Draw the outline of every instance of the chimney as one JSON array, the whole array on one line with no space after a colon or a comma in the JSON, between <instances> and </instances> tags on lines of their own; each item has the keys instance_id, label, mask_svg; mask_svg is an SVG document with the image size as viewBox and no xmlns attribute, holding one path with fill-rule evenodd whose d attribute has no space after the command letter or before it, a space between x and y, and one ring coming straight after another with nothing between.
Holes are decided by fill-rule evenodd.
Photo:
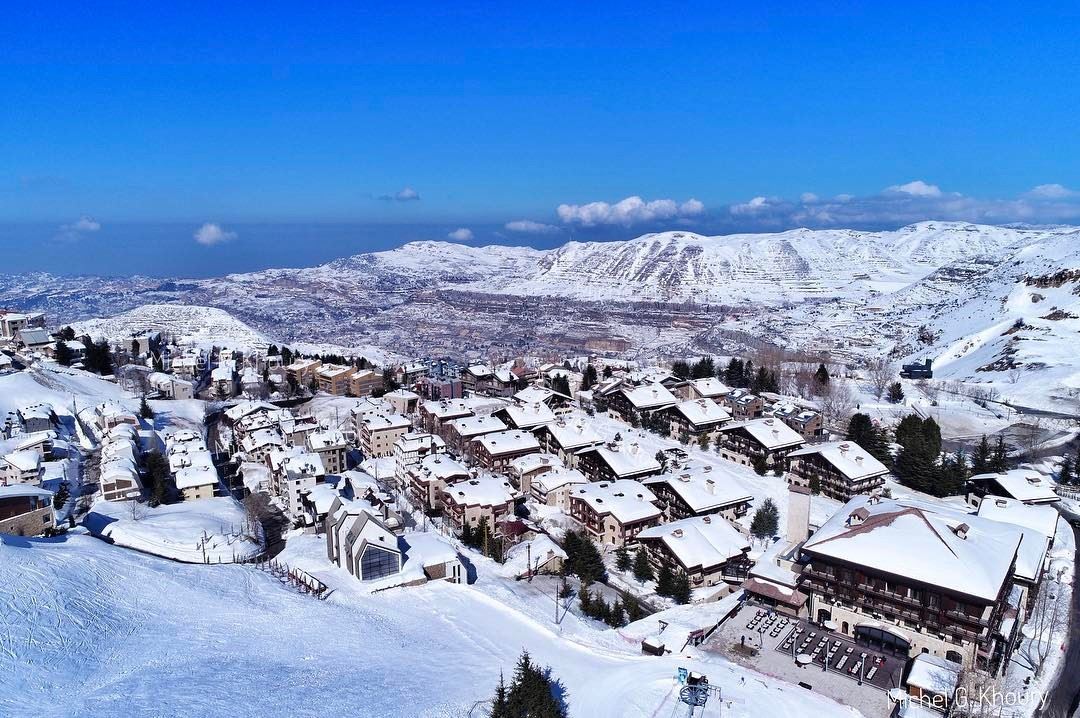
<instances>
[{"instance_id":1,"label":"chimney","mask_svg":"<svg viewBox=\"0 0 1080 718\"><path fill-rule=\"evenodd\" d=\"M639 448L639 446L637 442L633 442L630 446L630 453L635 456L638 452Z\"/></svg>"},{"instance_id":2,"label":"chimney","mask_svg":"<svg viewBox=\"0 0 1080 718\"><path fill-rule=\"evenodd\" d=\"M683 531L681 528L677 528L679 529L675 529L672 533L672 536L676 538L681 538L683 535Z\"/></svg>"},{"instance_id":3,"label":"chimney","mask_svg":"<svg viewBox=\"0 0 1080 718\"><path fill-rule=\"evenodd\" d=\"M965 539L970 529L969 525L966 523L961 523L954 528L954 533L961 539Z\"/></svg>"},{"instance_id":4,"label":"chimney","mask_svg":"<svg viewBox=\"0 0 1080 718\"><path fill-rule=\"evenodd\" d=\"M789 487L789 495L787 517L787 538L790 544L799 545L809 537L810 493L808 488L791 483Z\"/></svg>"},{"instance_id":5,"label":"chimney","mask_svg":"<svg viewBox=\"0 0 1080 718\"><path fill-rule=\"evenodd\" d=\"M707 479L705 483L706 489L709 494L715 495L715 481L711 479Z\"/></svg>"},{"instance_id":6,"label":"chimney","mask_svg":"<svg viewBox=\"0 0 1080 718\"><path fill-rule=\"evenodd\" d=\"M840 444L839 446L842 456L846 456L846 454L850 448L849 444L845 442Z\"/></svg>"},{"instance_id":7,"label":"chimney","mask_svg":"<svg viewBox=\"0 0 1080 718\"><path fill-rule=\"evenodd\" d=\"M858 465L862 465L864 458L862 455L855 456L855 460Z\"/></svg>"},{"instance_id":8,"label":"chimney","mask_svg":"<svg viewBox=\"0 0 1080 718\"><path fill-rule=\"evenodd\" d=\"M711 524L711 516L707 515L703 517L703 523L707 524Z\"/></svg>"},{"instance_id":9,"label":"chimney","mask_svg":"<svg viewBox=\"0 0 1080 718\"><path fill-rule=\"evenodd\" d=\"M689 482L691 477L689 473L684 473L679 476L679 480L683 482Z\"/></svg>"}]
</instances>

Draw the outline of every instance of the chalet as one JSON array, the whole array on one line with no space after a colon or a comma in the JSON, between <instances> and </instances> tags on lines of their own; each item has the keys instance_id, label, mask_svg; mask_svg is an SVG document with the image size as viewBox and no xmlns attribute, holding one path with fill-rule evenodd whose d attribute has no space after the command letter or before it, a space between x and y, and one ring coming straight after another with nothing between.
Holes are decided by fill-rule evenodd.
<instances>
[{"instance_id":1,"label":"chalet","mask_svg":"<svg viewBox=\"0 0 1080 718\"><path fill-rule=\"evenodd\" d=\"M412 566L419 566L426 581L444 581L457 584L467 582L467 570L461 558L450 544L437 535L430 533L409 533L402 537L400 543L404 545L408 564Z\"/></svg>"},{"instance_id":2,"label":"chalet","mask_svg":"<svg viewBox=\"0 0 1080 718\"><path fill-rule=\"evenodd\" d=\"M339 506L327 515L325 528L328 558L360 581L371 581L388 577L399 573L402 567L403 555L397 536L365 506L353 504Z\"/></svg>"},{"instance_id":3,"label":"chalet","mask_svg":"<svg viewBox=\"0 0 1080 718\"><path fill-rule=\"evenodd\" d=\"M746 389L735 389L723 397L723 403L734 419L742 421L759 418L764 414L765 401L760 397L751 393Z\"/></svg>"},{"instance_id":4,"label":"chalet","mask_svg":"<svg viewBox=\"0 0 1080 718\"><path fill-rule=\"evenodd\" d=\"M136 465L132 461L123 459L116 460L101 463L98 483L102 498L107 501L120 501L137 499L142 495L143 487Z\"/></svg>"},{"instance_id":5,"label":"chalet","mask_svg":"<svg viewBox=\"0 0 1080 718\"><path fill-rule=\"evenodd\" d=\"M194 386L192 382L163 372L152 372L147 377L150 388L161 397L171 399L194 399Z\"/></svg>"},{"instance_id":6,"label":"chalet","mask_svg":"<svg viewBox=\"0 0 1080 718\"><path fill-rule=\"evenodd\" d=\"M312 490L316 484L324 480L326 472L319 455L307 452L297 446L271 455L271 476L273 492L285 500L287 512L294 519L302 517L304 513L303 496Z\"/></svg>"},{"instance_id":7,"label":"chalet","mask_svg":"<svg viewBox=\"0 0 1080 718\"><path fill-rule=\"evenodd\" d=\"M442 399L425 401L421 404L419 409L420 423L424 431L438 435L445 440L446 436L444 427L447 422L457 419L473 416L474 412L468 402L461 399Z\"/></svg>"},{"instance_id":8,"label":"chalet","mask_svg":"<svg viewBox=\"0 0 1080 718\"><path fill-rule=\"evenodd\" d=\"M276 425L262 429L258 429L244 435L241 440L239 447L247 460L261 463L265 463L272 452L284 449L287 442Z\"/></svg>"},{"instance_id":9,"label":"chalet","mask_svg":"<svg viewBox=\"0 0 1080 718\"><path fill-rule=\"evenodd\" d=\"M446 439L449 446L461 456L471 460L475 446L472 442L483 435L505 431L507 427L502 421L493 416L475 416L452 420L446 423L447 433Z\"/></svg>"},{"instance_id":10,"label":"chalet","mask_svg":"<svg viewBox=\"0 0 1080 718\"><path fill-rule=\"evenodd\" d=\"M461 380L456 378L448 377L422 377L413 385L416 392L426 399L430 400L453 399L459 399L463 397L463 390Z\"/></svg>"},{"instance_id":11,"label":"chalet","mask_svg":"<svg viewBox=\"0 0 1080 718\"><path fill-rule=\"evenodd\" d=\"M732 391L716 377L706 377L683 382L676 387L676 394L685 400L700 399L709 399L715 401L720 401Z\"/></svg>"},{"instance_id":12,"label":"chalet","mask_svg":"<svg viewBox=\"0 0 1080 718\"><path fill-rule=\"evenodd\" d=\"M0 486L0 533L21 536L37 536L55 529L55 518L53 508L53 492L33 485Z\"/></svg>"},{"instance_id":13,"label":"chalet","mask_svg":"<svg viewBox=\"0 0 1080 718\"><path fill-rule=\"evenodd\" d=\"M47 330L42 328L22 328L17 331L15 337L15 343L21 348L27 351L44 351L53 341L51 336Z\"/></svg>"},{"instance_id":14,"label":"chalet","mask_svg":"<svg viewBox=\"0 0 1080 718\"><path fill-rule=\"evenodd\" d=\"M440 498L447 488L473 477L468 467L445 454L436 453L425 456L416 464L409 467L407 475L406 488L413 503L425 511L432 512L442 509Z\"/></svg>"},{"instance_id":15,"label":"chalet","mask_svg":"<svg viewBox=\"0 0 1080 718\"><path fill-rule=\"evenodd\" d=\"M705 466L647 478L642 481L655 495L667 521L676 521L685 518L718 514L731 521L746 516L754 497L744 489L736 477L719 466Z\"/></svg>"},{"instance_id":16,"label":"chalet","mask_svg":"<svg viewBox=\"0 0 1080 718\"><path fill-rule=\"evenodd\" d=\"M515 458L540 451L540 446L535 436L527 431L515 430L508 430L499 432L483 434L472 441L472 458L481 466L491 471L501 471Z\"/></svg>"},{"instance_id":17,"label":"chalet","mask_svg":"<svg viewBox=\"0 0 1080 718\"><path fill-rule=\"evenodd\" d=\"M243 419L254 414L271 411L276 411L277 407L267 402L251 400L244 400L224 410L222 414L222 422L229 426L235 426Z\"/></svg>"},{"instance_id":18,"label":"chalet","mask_svg":"<svg viewBox=\"0 0 1080 718\"><path fill-rule=\"evenodd\" d=\"M945 658L926 654L918 654L912 661L905 682L910 703L917 706L936 709L941 713L945 714L955 695L960 679L962 669L961 665ZM924 713L934 715L929 710Z\"/></svg>"},{"instance_id":19,"label":"chalet","mask_svg":"<svg viewBox=\"0 0 1080 718\"><path fill-rule=\"evenodd\" d=\"M107 401L94 407L94 420L99 430L106 432L115 427L122 424L139 425L139 418L123 404L118 401Z\"/></svg>"},{"instance_id":20,"label":"chalet","mask_svg":"<svg viewBox=\"0 0 1080 718\"><path fill-rule=\"evenodd\" d=\"M203 461L197 461L177 471L173 474L174 483L186 501L213 497L219 480L217 470L209 460L209 454L204 452Z\"/></svg>"},{"instance_id":21,"label":"chalet","mask_svg":"<svg viewBox=\"0 0 1080 718\"><path fill-rule=\"evenodd\" d=\"M807 446L790 452L787 457L790 465L790 481L804 486L833 499L845 501L858 494L873 494L884 486L888 468L853 441L842 441Z\"/></svg>"},{"instance_id":22,"label":"chalet","mask_svg":"<svg viewBox=\"0 0 1080 718\"><path fill-rule=\"evenodd\" d=\"M555 414L547 404L538 402L533 404L523 405L509 405L496 411L492 415L501 420L511 428L531 431L556 420Z\"/></svg>"},{"instance_id":23,"label":"chalet","mask_svg":"<svg viewBox=\"0 0 1080 718\"><path fill-rule=\"evenodd\" d=\"M337 475L346 469L346 454L348 445L342 431L335 429L326 429L311 433L307 437L306 446L312 452L319 455L322 461L325 471L330 474Z\"/></svg>"},{"instance_id":24,"label":"chalet","mask_svg":"<svg viewBox=\"0 0 1080 718\"><path fill-rule=\"evenodd\" d=\"M564 464L571 468L576 468L579 452L603 444L603 439L584 418L560 416L555 421L539 427L535 432L543 450L558 457Z\"/></svg>"},{"instance_id":25,"label":"chalet","mask_svg":"<svg viewBox=\"0 0 1080 718\"><path fill-rule=\"evenodd\" d=\"M678 399L663 384L653 383L635 387L623 387L617 392L610 395L607 400L608 411L616 413L625 421L630 422L635 415L639 417L669 408L678 403Z\"/></svg>"},{"instance_id":26,"label":"chalet","mask_svg":"<svg viewBox=\"0 0 1080 718\"><path fill-rule=\"evenodd\" d=\"M804 564L799 589L808 595L811 619L830 626L864 646L906 657L925 653L994 674L1009 661L1023 618L1015 613L1020 601L1014 589L1014 571L1023 534L1016 527L949 509L942 505L900 500L882 500L861 495L852 498L803 544L800 559Z\"/></svg>"},{"instance_id":27,"label":"chalet","mask_svg":"<svg viewBox=\"0 0 1080 718\"><path fill-rule=\"evenodd\" d=\"M0 456L0 485L30 484L35 485L40 485L44 474L44 462L41 454L34 450L28 449L13 452Z\"/></svg>"},{"instance_id":28,"label":"chalet","mask_svg":"<svg viewBox=\"0 0 1080 718\"><path fill-rule=\"evenodd\" d=\"M7 340L14 340L20 330L28 328L40 328L45 326L45 314L38 312L24 313L0 310L0 339Z\"/></svg>"},{"instance_id":29,"label":"chalet","mask_svg":"<svg viewBox=\"0 0 1080 718\"><path fill-rule=\"evenodd\" d=\"M720 454L724 459L745 465L752 465L755 461L764 460L766 468L783 469L786 465L787 455L804 444L804 439L796 432L778 419L763 418L726 424L719 429L718 445Z\"/></svg>"},{"instance_id":30,"label":"chalet","mask_svg":"<svg viewBox=\"0 0 1080 718\"><path fill-rule=\"evenodd\" d=\"M567 406L573 402L572 397L553 390L547 387L535 386L529 386L513 395L513 399L521 406L527 406L541 403L553 410Z\"/></svg>"},{"instance_id":31,"label":"chalet","mask_svg":"<svg viewBox=\"0 0 1080 718\"><path fill-rule=\"evenodd\" d=\"M476 529L483 519L493 533L497 533L501 517L513 514L517 493L505 479L491 476L473 478L453 484L444 490L440 499L443 507L444 515L454 531L460 533L466 524Z\"/></svg>"},{"instance_id":32,"label":"chalet","mask_svg":"<svg viewBox=\"0 0 1080 718\"><path fill-rule=\"evenodd\" d=\"M430 455L445 453L446 447L445 442L438 436L425 432L410 432L402 436L394 443L393 454L395 461L395 477L402 485L407 481L410 468L418 464L426 457Z\"/></svg>"},{"instance_id":33,"label":"chalet","mask_svg":"<svg viewBox=\"0 0 1080 718\"><path fill-rule=\"evenodd\" d=\"M570 496L577 486L588 483L588 479L580 471L560 466L534 476L530 482L529 493L532 498L539 503L558 508L567 513L570 511Z\"/></svg>"},{"instance_id":34,"label":"chalet","mask_svg":"<svg viewBox=\"0 0 1080 718\"><path fill-rule=\"evenodd\" d=\"M640 479L660 473L662 469L660 462L654 456L647 453L635 441L626 446L620 441L613 441L606 444L582 450L578 455L577 468L591 481L611 481L623 479Z\"/></svg>"},{"instance_id":35,"label":"chalet","mask_svg":"<svg viewBox=\"0 0 1080 718\"><path fill-rule=\"evenodd\" d=\"M461 381L463 390L478 394L508 397L513 394L517 378L508 370L495 370L485 365L473 365L462 370Z\"/></svg>"},{"instance_id":36,"label":"chalet","mask_svg":"<svg viewBox=\"0 0 1080 718\"><path fill-rule=\"evenodd\" d=\"M215 396L220 397L231 397L235 395L237 387L236 374L236 370L232 361L226 361L221 363L211 371L211 388Z\"/></svg>"},{"instance_id":37,"label":"chalet","mask_svg":"<svg viewBox=\"0 0 1080 718\"><path fill-rule=\"evenodd\" d=\"M633 541L641 531L659 523L661 512L656 505L657 498L649 489L639 482L631 480L618 480L576 485L569 494L570 515L581 524L588 535L601 544L618 547Z\"/></svg>"},{"instance_id":38,"label":"chalet","mask_svg":"<svg viewBox=\"0 0 1080 718\"><path fill-rule=\"evenodd\" d=\"M375 458L392 456L394 443L412 429L411 421L406 417L399 414L394 414L387 416L374 415L365 417L359 424L357 439L358 446L365 458Z\"/></svg>"},{"instance_id":39,"label":"chalet","mask_svg":"<svg viewBox=\"0 0 1080 718\"><path fill-rule=\"evenodd\" d=\"M343 396L351 392L351 379L356 370L352 365L323 364L315 370L315 375L320 391L337 396Z\"/></svg>"},{"instance_id":40,"label":"chalet","mask_svg":"<svg viewBox=\"0 0 1080 718\"><path fill-rule=\"evenodd\" d=\"M705 398L699 398L681 402L666 410L665 414L670 420L671 432L676 435L685 433L694 438L704 436L711 437L721 426L731 421L731 416L728 411L711 399Z\"/></svg>"},{"instance_id":41,"label":"chalet","mask_svg":"<svg viewBox=\"0 0 1080 718\"><path fill-rule=\"evenodd\" d=\"M1011 498L1026 504L1054 504L1061 500L1056 492L1054 482L1036 471L1029 469L1015 469L1004 472L983 474L970 477L968 481L971 492L968 499L976 505L986 494Z\"/></svg>"},{"instance_id":42,"label":"chalet","mask_svg":"<svg viewBox=\"0 0 1080 718\"><path fill-rule=\"evenodd\" d=\"M779 402L774 405L769 413L773 417L781 420L809 441L813 440L825 434L823 417L819 412L804 408L789 402Z\"/></svg>"},{"instance_id":43,"label":"chalet","mask_svg":"<svg viewBox=\"0 0 1080 718\"><path fill-rule=\"evenodd\" d=\"M718 586L726 582L741 583L747 576L752 563L749 557L750 541L721 516L706 515L687 518L647 528L637 533L637 540L646 550L651 562L658 568L664 566L684 572L688 576L692 588Z\"/></svg>"},{"instance_id":44,"label":"chalet","mask_svg":"<svg viewBox=\"0 0 1080 718\"><path fill-rule=\"evenodd\" d=\"M511 460L507 466L507 470L512 482L523 494L529 495L532 481L537 477L547 472L552 471L563 466L557 457L549 453L541 452L523 455Z\"/></svg>"}]
</instances>

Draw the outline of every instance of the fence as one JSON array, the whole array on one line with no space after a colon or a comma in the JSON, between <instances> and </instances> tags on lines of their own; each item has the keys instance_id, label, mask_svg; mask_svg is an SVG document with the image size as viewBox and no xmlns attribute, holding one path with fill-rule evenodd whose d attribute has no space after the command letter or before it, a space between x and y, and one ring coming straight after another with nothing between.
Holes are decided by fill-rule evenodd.
<instances>
[{"instance_id":1,"label":"fence","mask_svg":"<svg viewBox=\"0 0 1080 718\"><path fill-rule=\"evenodd\" d=\"M291 567L286 563L271 559L258 559L250 562L256 568L270 574L286 585L303 594L310 595L320 600L325 600L332 592L326 584L302 569L295 567Z\"/></svg>"}]
</instances>

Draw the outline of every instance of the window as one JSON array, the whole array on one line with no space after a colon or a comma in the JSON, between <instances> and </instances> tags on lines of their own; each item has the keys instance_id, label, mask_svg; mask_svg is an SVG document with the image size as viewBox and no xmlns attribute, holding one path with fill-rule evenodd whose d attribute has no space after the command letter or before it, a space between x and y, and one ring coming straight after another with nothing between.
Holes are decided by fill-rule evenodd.
<instances>
[{"instance_id":1,"label":"window","mask_svg":"<svg viewBox=\"0 0 1080 718\"><path fill-rule=\"evenodd\" d=\"M394 552L374 546L368 546L361 558L361 579L365 581L378 579L399 572L399 556Z\"/></svg>"}]
</instances>

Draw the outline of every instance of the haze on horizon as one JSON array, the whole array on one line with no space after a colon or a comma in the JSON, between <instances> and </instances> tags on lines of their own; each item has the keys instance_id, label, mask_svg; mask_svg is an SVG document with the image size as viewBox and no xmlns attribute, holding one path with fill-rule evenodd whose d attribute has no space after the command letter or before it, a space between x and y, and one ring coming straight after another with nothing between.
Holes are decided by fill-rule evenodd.
<instances>
[{"instance_id":1,"label":"haze on horizon","mask_svg":"<svg viewBox=\"0 0 1080 718\"><path fill-rule=\"evenodd\" d=\"M404 10L269 7L257 13L234 7L8 7L0 39L0 229L1 273L37 271L198 277L277 266L303 266L421 239L553 247L569 240L628 239L653 230L682 229L708 234L810 227L892 228L925 219L1027 224L1080 223L1080 96L1068 89L1080 85L1079 9L1073 4L970 9L924 4L883 7L848 2L769 7L748 3L726 6L688 5L659 14L654 6L462 9L426 3Z\"/></svg>"}]
</instances>

